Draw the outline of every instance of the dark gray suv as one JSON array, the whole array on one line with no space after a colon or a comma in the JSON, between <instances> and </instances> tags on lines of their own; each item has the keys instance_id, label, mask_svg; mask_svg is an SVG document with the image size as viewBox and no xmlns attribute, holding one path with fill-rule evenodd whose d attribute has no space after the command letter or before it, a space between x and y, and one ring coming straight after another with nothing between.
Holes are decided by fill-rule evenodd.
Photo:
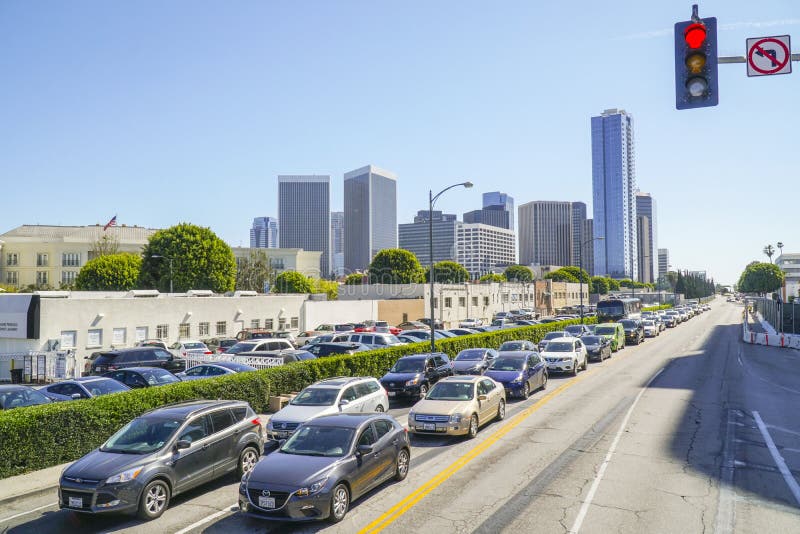
<instances>
[{"instance_id":1,"label":"dark gray suv","mask_svg":"<svg viewBox=\"0 0 800 534\"><path fill-rule=\"evenodd\" d=\"M168 506L171 497L211 480L235 471L239 477L251 470L263 452L263 436L261 422L248 403L240 401L210 401L202 400L163 407L146 413L130 422L112 436L99 448L86 455L65 469L61 476L59 487L59 506L82 513L135 512L143 519L154 519L160 516Z\"/></svg>"}]
</instances>

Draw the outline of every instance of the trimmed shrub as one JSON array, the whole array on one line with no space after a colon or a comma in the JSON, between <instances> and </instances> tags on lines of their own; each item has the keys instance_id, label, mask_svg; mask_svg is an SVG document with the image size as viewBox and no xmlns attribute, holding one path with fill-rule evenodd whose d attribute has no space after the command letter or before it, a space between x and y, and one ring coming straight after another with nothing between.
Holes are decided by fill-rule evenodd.
<instances>
[{"instance_id":1,"label":"trimmed shrub","mask_svg":"<svg viewBox=\"0 0 800 534\"><path fill-rule=\"evenodd\" d=\"M662 310L669 309L673 307L671 304L663 304L665 305L660 305L645 307L642 308L642 311L657 311Z\"/></svg>"}]
</instances>

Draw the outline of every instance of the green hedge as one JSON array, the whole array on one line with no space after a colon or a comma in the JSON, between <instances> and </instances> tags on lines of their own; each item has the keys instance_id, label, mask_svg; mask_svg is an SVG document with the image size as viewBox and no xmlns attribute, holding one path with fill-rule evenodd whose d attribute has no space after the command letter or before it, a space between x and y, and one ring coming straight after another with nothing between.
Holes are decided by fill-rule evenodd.
<instances>
[{"instance_id":1,"label":"green hedge","mask_svg":"<svg viewBox=\"0 0 800 534\"><path fill-rule=\"evenodd\" d=\"M642 308L642 311L657 311L662 310L669 309L673 307L671 304L663 304L665 305L660 305L645 307Z\"/></svg>"},{"instance_id":2,"label":"green hedge","mask_svg":"<svg viewBox=\"0 0 800 534\"><path fill-rule=\"evenodd\" d=\"M0 412L0 478L45 468L75 460L102 444L108 437L130 420L149 410L166 404L201 399L236 399L248 401L259 414L267 412L269 396L297 391L318 380L335 376L383 376L400 356L428 351L429 341L390 348L301 362L264 370L132 391L90 399L21 408ZM579 322L573 320L458 337L437 341L436 348L452 357L463 349L477 347L497 347L504 341L523 339L538 342L546 333ZM593 323L595 318L585 318L586 323Z\"/></svg>"}]
</instances>

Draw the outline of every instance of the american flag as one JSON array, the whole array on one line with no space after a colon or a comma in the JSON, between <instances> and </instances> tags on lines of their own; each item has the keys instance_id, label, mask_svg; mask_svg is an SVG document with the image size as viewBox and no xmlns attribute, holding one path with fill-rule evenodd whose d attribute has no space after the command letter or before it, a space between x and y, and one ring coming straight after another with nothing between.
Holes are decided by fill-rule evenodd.
<instances>
[{"instance_id":1,"label":"american flag","mask_svg":"<svg viewBox=\"0 0 800 534\"><path fill-rule=\"evenodd\" d=\"M106 231L109 227L114 226L116 226L116 222L117 216L115 215L110 219L106 225L105 225L103 230Z\"/></svg>"}]
</instances>

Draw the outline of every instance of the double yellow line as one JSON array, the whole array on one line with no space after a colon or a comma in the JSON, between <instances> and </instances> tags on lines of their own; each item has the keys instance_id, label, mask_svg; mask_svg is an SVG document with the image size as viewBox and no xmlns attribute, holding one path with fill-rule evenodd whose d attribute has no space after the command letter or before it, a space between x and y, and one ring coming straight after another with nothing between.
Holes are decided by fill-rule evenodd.
<instances>
[{"instance_id":1,"label":"double yellow line","mask_svg":"<svg viewBox=\"0 0 800 534\"><path fill-rule=\"evenodd\" d=\"M380 532L396 520L418 502L474 459L484 452L495 443L520 424L528 417L566 389L583 380L586 376L591 374L594 370L583 373L560 386L546 395L540 400L515 416L506 424L491 434L482 442L460 457L454 462L423 485L407 496L371 523L359 531L359 534L374 534Z\"/></svg>"}]
</instances>

